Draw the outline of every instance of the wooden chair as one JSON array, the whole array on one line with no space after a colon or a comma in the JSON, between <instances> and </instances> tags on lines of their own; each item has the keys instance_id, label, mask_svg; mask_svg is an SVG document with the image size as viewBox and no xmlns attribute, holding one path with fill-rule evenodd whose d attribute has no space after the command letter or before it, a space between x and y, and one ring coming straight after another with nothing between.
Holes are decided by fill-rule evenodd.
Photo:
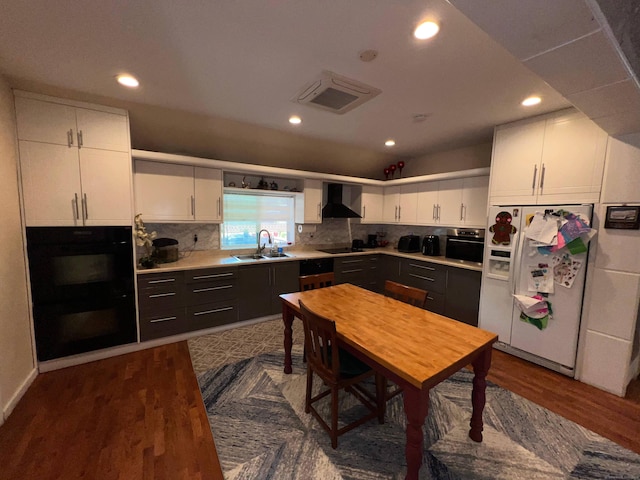
<instances>
[{"instance_id":1,"label":"wooden chair","mask_svg":"<svg viewBox=\"0 0 640 480\"><path fill-rule=\"evenodd\" d=\"M420 308L424 307L428 293L427 291L418 288L412 287L388 280L386 280L384 288L385 295Z\"/></svg>"},{"instance_id":2,"label":"wooden chair","mask_svg":"<svg viewBox=\"0 0 640 480\"><path fill-rule=\"evenodd\" d=\"M322 288L336 284L333 271L328 273L316 274L301 276L299 278L300 291L305 291L313 289Z\"/></svg>"},{"instance_id":3,"label":"wooden chair","mask_svg":"<svg viewBox=\"0 0 640 480\"><path fill-rule=\"evenodd\" d=\"M312 312L300 300L300 304L305 334L305 345L307 352L307 378L305 408L305 413L311 413L330 435L332 448L337 448L337 440L338 436L372 419L377 417L380 424L384 423L385 404L384 393L384 378L378 374L367 365L346 351L338 347L335 322ZM338 429L338 398L340 389L352 394L368 409L369 413L354 421ZM322 418L314 406L314 403L331 394L331 426ZM318 375L323 382L328 388L312 397L314 374ZM364 380L375 375L375 395L359 384Z\"/></svg>"},{"instance_id":4,"label":"wooden chair","mask_svg":"<svg viewBox=\"0 0 640 480\"><path fill-rule=\"evenodd\" d=\"M429 292L418 288L412 287L392 281L386 279L384 289L385 295L395 299L412 305L421 308L425 307L424 306ZM394 397L402 392L402 388L398 387L395 388L390 391L387 391L387 380L385 379L384 391L386 392L385 399L387 401Z\"/></svg>"}]
</instances>

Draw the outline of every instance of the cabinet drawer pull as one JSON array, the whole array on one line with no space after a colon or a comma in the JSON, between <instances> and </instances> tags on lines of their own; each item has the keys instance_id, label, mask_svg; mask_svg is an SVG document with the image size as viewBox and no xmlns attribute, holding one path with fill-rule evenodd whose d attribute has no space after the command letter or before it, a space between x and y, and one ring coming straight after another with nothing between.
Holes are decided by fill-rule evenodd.
<instances>
[{"instance_id":1,"label":"cabinet drawer pull","mask_svg":"<svg viewBox=\"0 0 640 480\"><path fill-rule=\"evenodd\" d=\"M421 276L416 274L410 274L410 276L411 276L425 280L433 282L435 281L435 279L428 277Z\"/></svg>"},{"instance_id":2,"label":"cabinet drawer pull","mask_svg":"<svg viewBox=\"0 0 640 480\"><path fill-rule=\"evenodd\" d=\"M343 270L342 273L345 274L350 273L361 272L364 270L362 269L353 269L349 270Z\"/></svg>"},{"instance_id":3,"label":"cabinet drawer pull","mask_svg":"<svg viewBox=\"0 0 640 480\"><path fill-rule=\"evenodd\" d=\"M230 310L233 310L234 307L230 306L226 307L223 307L215 309L199 312L194 312L194 316L204 315L208 314L217 313Z\"/></svg>"},{"instance_id":4,"label":"cabinet drawer pull","mask_svg":"<svg viewBox=\"0 0 640 480\"><path fill-rule=\"evenodd\" d=\"M435 268L432 267L415 264L412 264L411 262L410 267L414 267L423 269L431 271L435 271Z\"/></svg>"},{"instance_id":5,"label":"cabinet drawer pull","mask_svg":"<svg viewBox=\"0 0 640 480\"><path fill-rule=\"evenodd\" d=\"M225 277L231 276L234 274L231 272L226 272L228 273L215 274L205 275L193 276L192 279L195 280L207 279Z\"/></svg>"},{"instance_id":6,"label":"cabinet drawer pull","mask_svg":"<svg viewBox=\"0 0 640 480\"><path fill-rule=\"evenodd\" d=\"M171 293L167 293L155 294L149 295L149 298L158 298L163 297L174 296L177 294L174 292L169 292Z\"/></svg>"},{"instance_id":7,"label":"cabinet drawer pull","mask_svg":"<svg viewBox=\"0 0 640 480\"><path fill-rule=\"evenodd\" d=\"M170 279L166 279L152 280L147 283L151 284L166 283L167 283L176 281L175 280L175 278L168 278Z\"/></svg>"},{"instance_id":8,"label":"cabinet drawer pull","mask_svg":"<svg viewBox=\"0 0 640 480\"><path fill-rule=\"evenodd\" d=\"M174 316L171 317L167 317L156 319L150 320L150 323L155 323L169 321L175 320L178 318Z\"/></svg>"},{"instance_id":9,"label":"cabinet drawer pull","mask_svg":"<svg viewBox=\"0 0 640 480\"><path fill-rule=\"evenodd\" d=\"M233 288L233 285L222 285L224 286L211 287L207 288L195 289L194 288L193 293L199 293L203 292L212 291L230 288Z\"/></svg>"},{"instance_id":10,"label":"cabinet drawer pull","mask_svg":"<svg viewBox=\"0 0 640 480\"><path fill-rule=\"evenodd\" d=\"M430 296L427 296L427 300L434 300L434 298Z\"/></svg>"},{"instance_id":11,"label":"cabinet drawer pull","mask_svg":"<svg viewBox=\"0 0 640 480\"><path fill-rule=\"evenodd\" d=\"M358 259L354 260L346 260L341 262L342 264L357 263L361 263L364 261L361 259Z\"/></svg>"}]
</instances>

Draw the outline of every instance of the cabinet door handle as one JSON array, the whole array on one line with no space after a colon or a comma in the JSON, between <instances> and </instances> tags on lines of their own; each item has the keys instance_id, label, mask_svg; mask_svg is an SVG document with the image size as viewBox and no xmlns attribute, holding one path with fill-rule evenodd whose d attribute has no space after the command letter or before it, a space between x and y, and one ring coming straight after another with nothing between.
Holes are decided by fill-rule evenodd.
<instances>
[{"instance_id":1,"label":"cabinet door handle","mask_svg":"<svg viewBox=\"0 0 640 480\"><path fill-rule=\"evenodd\" d=\"M433 204L432 215L433 220L436 220L436 204Z\"/></svg>"},{"instance_id":2,"label":"cabinet door handle","mask_svg":"<svg viewBox=\"0 0 640 480\"><path fill-rule=\"evenodd\" d=\"M86 193L83 195L84 199L83 203L84 219L87 220L88 220L88 208L87 195Z\"/></svg>"},{"instance_id":3,"label":"cabinet door handle","mask_svg":"<svg viewBox=\"0 0 640 480\"><path fill-rule=\"evenodd\" d=\"M395 206L394 216L394 220L397 220L398 218L398 206Z\"/></svg>"},{"instance_id":4,"label":"cabinet door handle","mask_svg":"<svg viewBox=\"0 0 640 480\"><path fill-rule=\"evenodd\" d=\"M219 196L217 200L218 212L218 218L221 218L221 199Z\"/></svg>"},{"instance_id":5,"label":"cabinet door handle","mask_svg":"<svg viewBox=\"0 0 640 480\"><path fill-rule=\"evenodd\" d=\"M221 312L231 310L234 308L231 306L227 306L229 307L224 307L215 309L198 312L194 312L194 316L204 315Z\"/></svg>"},{"instance_id":6,"label":"cabinet door handle","mask_svg":"<svg viewBox=\"0 0 640 480\"><path fill-rule=\"evenodd\" d=\"M75 200L74 202L75 204L76 220L79 220L79 214L78 201L78 197L77 193L74 194Z\"/></svg>"},{"instance_id":7,"label":"cabinet door handle","mask_svg":"<svg viewBox=\"0 0 640 480\"><path fill-rule=\"evenodd\" d=\"M193 195L191 195L191 215L194 216L195 216L195 200Z\"/></svg>"},{"instance_id":8,"label":"cabinet door handle","mask_svg":"<svg viewBox=\"0 0 640 480\"><path fill-rule=\"evenodd\" d=\"M401 206L398 206L398 220L402 219L401 218Z\"/></svg>"},{"instance_id":9,"label":"cabinet door handle","mask_svg":"<svg viewBox=\"0 0 640 480\"><path fill-rule=\"evenodd\" d=\"M207 279L225 277L232 276L233 274L232 272L228 272L226 273L214 274L193 276L192 279L195 280Z\"/></svg>"},{"instance_id":10,"label":"cabinet door handle","mask_svg":"<svg viewBox=\"0 0 640 480\"><path fill-rule=\"evenodd\" d=\"M367 218L366 217L366 206L363 206L362 220L363 219Z\"/></svg>"},{"instance_id":11,"label":"cabinet door handle","mask_svg":"<svg viewBox=\"0 0 640 480\"><path fill-rule=\"evenodd\" d=\"M543 162L542 166L540 182L540 190L542 190L544 186L545 174L546 170L545 165Z\"/></svg>"},{"instance_id":12,"label":"cabinet door handle","mask_svg":"<svg viewBox=\"0 0 640 480\"><path fill-rule=\"evenodd\" d=\"M198 289L194 289L192 293L200 293L210 291L220 290L229 288L233 288L233 285L222 285L224 286L211 287Z\"/></svg>"},{"instance_id":13,"label":"cabinet door handle","mask_svg":"<svg viewBox=\"0 0 640 480\"><path fill-rule=\"evenodd\" d=\"M416 274L411 274L409 275L420 279L429 281L434 282L435 280L435 279L428 277L421 276Z\"/></svg>"},{"instance_id":14,"label":"cabinet door handle","mask_svg":"<svg viewBox=\"0 0 640 480\"><path fill-rule=\"evenodd\" d=\"M321 218L321 203L318 203L317 206L317 218Z\"/></svg>"},{"instance_id":15,"label":"cabinet door handle","mask_svg":"<svg viewBox=\"0 0 640 480\"><path fill-rule=\"evenodd\" d=\"M535 192L535 188L537 175L537 165L534 165L533 179L532 184L532 191Z\"/></svg>"},{"instance_id":16,"label":"cabinet door handle","mask_svg":"<svg viewBox=\"0 0 640 480\"><path fill-rule=\"evenodd\" d=\"M73 131L71 128L67 133L68 147L72 147L73 145Z\"/></svg>"},{"instance_id":17,"label":"cabinet door handle","mask_svg":"<svg viewBox=\"0 0 640 480\"><path fill-rule=\"evenodd\" d=\"M437 220L440 220L440 213L441 207L439 203L437 206Z\"/></svg>"},{"instance_id":18,"label":"cabinet door handle","mask_svg":"<svg viewBox=\"0 0 640 480\"><path fill-rule=\"evenodd\" d=\"M425 266L417 264L412 264L412 263L408 265L412 267L428 270L431 271L435 271L435 268L427 266Z\"/></svg>"},{"instance_id":19,"label":"cabinet door handle","mask_svg":"<svg viewBox=\"0 0 640 480\"><path fill-rule=\"evenodd\" d=\"M78 148L81 148L83 145L83 134L82 130L79 130L77 134L78 136Z\"/></svg>"},{"instance_id":20,"label":"cabinet door handle","mask_svg":"<svg viewBox=\"0 0 640 480\"><path fill-rule=\"evenodd\" d=\"M150 323L155 323L169 321L175 320L178 318L174 316L170 316L172 317L167 317L150 320Z\"/></svg>"},{"instance_id":21,"label":"cabinet door handle","mask_svg":"<svg viewBox=\"0 0 640 480\"><path fill-rule=\"evenodd\" d=\"M152 280L147 283L151 284L166 283L175 281L175 278L168 278L170 279L166 279Z\"/></svg>"},{"instance_id":22,"label":"cabinet door handle","mask_svg":"<svg viewBox=\"0 0 640 480\"><path fill-rule=\"evenodd\" d=\"M177 294L174 292L169 292L171 293L167 293L155 294L149 295L149 298L158 298L171 296L175 296Z\"/></svg>"},{"instance_id":23,"label":"cabinet door handle","mask_svg":"<svg viewBox=\"0 0 640 480\"><path fill-rule=\"evenodd\" d=\"M464 213L463 215L464 208L464 204L461 204L460 213L460 220L462 221L464 218Z\"/></svg>"}]
</instances>

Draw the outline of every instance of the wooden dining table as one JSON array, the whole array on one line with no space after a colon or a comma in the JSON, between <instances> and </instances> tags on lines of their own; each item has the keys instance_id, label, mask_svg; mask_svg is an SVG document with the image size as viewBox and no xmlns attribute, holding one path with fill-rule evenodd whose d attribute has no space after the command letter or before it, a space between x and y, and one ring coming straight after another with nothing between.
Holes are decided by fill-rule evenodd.
<instances>
[{"instance_id":1,"label":"wooden dining table","mask_svg":"<svg viewBox=\"0 0 640 480\"><path fill-rule=\"evenodd\" d=\"M472 409L469 437L476 442L482 442L483 421L482 417L485 401L486 377L491 364L492 344L498 340L495 334L361 288L350 284L341 284L330 287L281 295L283 311L285 356L284 361L284 373L292 373L292 325L294 317L301 318L299 300L303 301L311 311L335 321L338 338L342 347L403 388L404 409L407 420L405 453L407 465L406 479L418 479L423 453L423 438L422 427L428 414L430 389L467 365L473 365L474 377L471 395Z\"/></svg>"}]
</instances>

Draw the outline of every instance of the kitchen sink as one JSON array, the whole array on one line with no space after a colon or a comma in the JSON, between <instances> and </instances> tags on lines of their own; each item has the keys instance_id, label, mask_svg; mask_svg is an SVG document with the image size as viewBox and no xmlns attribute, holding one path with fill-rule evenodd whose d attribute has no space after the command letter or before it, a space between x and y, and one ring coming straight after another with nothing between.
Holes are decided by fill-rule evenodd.
<instances>
[{"instance_id":1,"label":"kitchen sink","mask_svg":"<svg viewBox=\"0 0 640 480\"><path fill-rule=\"evenodd\" d=\"M234 259L235 258L242 261L243 260L260 260L266 258L264 255L258 254L247 254L243 255L234 255Z\"/></svg>"},{"instance_id":2,"label":"kitchen sink","mask_svg":"<svg viewBox=\"0 0 640 480\"><path fill-rule=\"evenodd\" d=\"M264 257L269 258L277 258L287 257L291 256L285 253L267 253L269 254L265 254Z\"/></svg>"}]
</instances>

